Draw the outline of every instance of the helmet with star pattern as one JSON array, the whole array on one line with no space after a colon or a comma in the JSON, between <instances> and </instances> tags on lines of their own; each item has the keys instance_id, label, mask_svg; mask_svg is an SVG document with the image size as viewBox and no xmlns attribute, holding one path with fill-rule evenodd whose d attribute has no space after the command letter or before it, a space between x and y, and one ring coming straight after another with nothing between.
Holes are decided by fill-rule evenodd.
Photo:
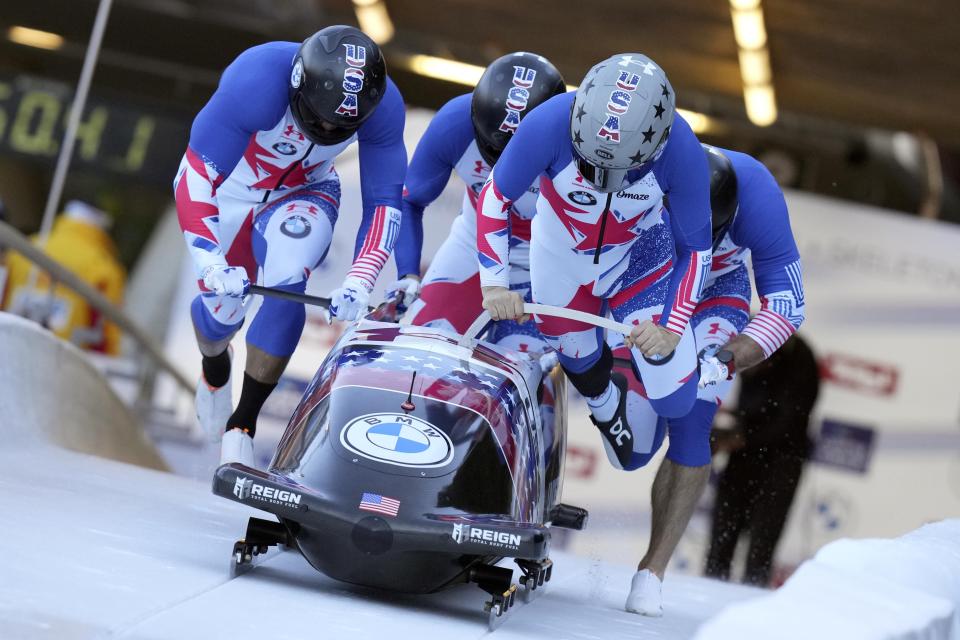
<instances>
[{"instance_id":1,"label":"helmet with star pattern","mask_svg":"<svg viewBox=\"0 0 960 640\"><path fill-rule=\"evenodd\" d=\"M586 180L601 192L614 192L622 189L628 171L638 169L659 157L668 139L675 112L675 95L665 72L647 56L635 52L615 55L594 66L586 75L576 93L572 111L570 131L577 168Z\"/></svg>"}]
</instances>

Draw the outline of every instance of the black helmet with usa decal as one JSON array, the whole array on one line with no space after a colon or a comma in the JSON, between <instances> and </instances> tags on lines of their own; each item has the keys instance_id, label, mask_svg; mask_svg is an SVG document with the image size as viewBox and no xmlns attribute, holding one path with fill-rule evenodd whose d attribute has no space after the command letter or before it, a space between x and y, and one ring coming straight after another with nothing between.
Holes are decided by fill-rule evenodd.
<instances>
[{"instance_id":1,"label":"black helmet with usa decal","mask_svg":"<svg viewBox=\"0 0 960 640\"><path fill-rule=\"evenodd\" d=\"M289 82L290 109L297 126L312 142L322 145L338 144L350 138L365 120L371 116L383 97L386 87L386 67L380 48L373 40L356 28L343 25L325 27L305 40L293 60Z\"/></svg>"},{"instance_id":2,"label":"black helmet with usa decal","mask_svg":"<svg viewBox=\"0 0 960 640\"><path fill-rule=\"evenodd\" d=\"M471 104L471 116L478 149L485 162L492 167L496 162L523 118L538 105L566 90L564 79L555 66L542 56L527 52L516 52L499 57L487 67L473 92Z\"/></svg>"}]
</instances>

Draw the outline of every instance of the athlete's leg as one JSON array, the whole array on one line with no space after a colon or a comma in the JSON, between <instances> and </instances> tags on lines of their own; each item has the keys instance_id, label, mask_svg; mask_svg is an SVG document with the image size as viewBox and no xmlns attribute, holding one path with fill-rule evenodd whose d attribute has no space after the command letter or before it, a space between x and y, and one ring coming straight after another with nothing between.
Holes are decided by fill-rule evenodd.
<instances>
[{"instance_id":1,"label":"athlete's leg","mask_svg":"<svg viewBox=\"0 0 960 640\"><path fill-rule=\"evenodd\" d=\"M223 434L227 421L233 409L232 387L229 383L231 371L230 341L242 325L249 300L218 295L208 290L201 280L198 284L201 292L191 303L191 317L202 358L202 376L198 383L195 400L196 417L210 442L218 442ZM227 252L227 264L245 267L249 278L256 278L256 265L249 247L250 224L248 220Z\"/></svg>"},{"instance_id":2,"label":"athlete's leg","mask_svg":"<svg viewBox=\"0 0 960 640\"><path fill-rule=\"evenodd\" d=\"M730 381L698 391L698 397L691 411L684 416L669 419L670 444L666 457L658 470L652 490L652 521L650 541L646 554L639 563L638 570L648 569L662 581L668 563L686 528L709 478L711 457L710 432L715 414L723 395L729 390ZM748 320L750 288L748 280L735 273L720 277L705 291L704 298L691 319L698 344L707 350L715 351L745 326ZM648 598L649 611L639 612L659 615L659 598Z\"/></svg>"},{"instance_id":3,"label":"athlete's leg","mask_svg":"<svg viewBox=\"0 0 960 640\"><path fill-rule=\"evenodd\" d=\"M698 367L695 340L689 328L681 338L674 352L667 357L655 360L645 357L636 347L630 350L635 366L643 381L650 403L658 414L665 417L679 417L689 412L696 398L698 378ZM625 324L638 324L646 320L659 321L667 290L667 278L662 278L657 282L647 287L642 280L623 290L610 299L611 313L616 320Z\"/></svg>"},{"instance_id":4,"label":"athlete's leg","mask_svg":"<svg viewBox=\"0 0 960 640\"><path fill-rule=\"evenodd\" d=\"M652 490L652 523L650 541L646 554L639 563L639 569L648 568L662 579L668 563L687 526L708 479L710 472L709 432L717 405L702 401L697 401L692 412L683 418L669 420L670 448L657 473ZM701 434L705 447L691 447L685 456L677 456L674 432L679 428L689 434Z\"/></svg>"},{"instance_id":5,"label":"athlete's leg","mask_svg":"<svg viewBox=\"0 0 960 640\"><path fill-rule=\"evenodd\" d=\"M326 180L306 187L265 207L256 217L252 242L255 257L262 270L261 278L264 286L303 293L310 274L324 259L329 248L337 216L340 191L338 180ZM254 435L260 410L282 374L300 338L305 322L304 304L266 297L247 333L247 358L242 392L236 409L227 422L227 429L242 429Z\"/></svg>"}]
</instances>

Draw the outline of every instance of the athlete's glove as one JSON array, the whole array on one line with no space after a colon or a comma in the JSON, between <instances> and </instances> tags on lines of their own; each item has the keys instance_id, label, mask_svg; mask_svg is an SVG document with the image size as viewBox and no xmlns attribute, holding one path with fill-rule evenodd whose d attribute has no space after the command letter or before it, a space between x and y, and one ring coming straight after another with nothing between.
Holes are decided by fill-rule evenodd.
<instances>
[{"instance_id":1,"label":"athlete's glove","mask_svg":"<svg viewBox=\"0 0 960 640\"><path fill-rule=\"evenodd\" d=\"M330 293L331 302L328 310L330 318L351 322L366 314L370 293L366 284L360 279L348 276L343 282L340 288L336 289Z\"/></svg>"},{"instance_id":2,"label":"athlete's glove","mask_svg":"<svg viewBox=\"0 0 960 640\"><path fill-rule=\"evenodd\" d=\"M249 293L250 284L247 273L244 267L221 264L208 266L202 273L202 279L205 287L218 295L244 299Z\"/></svg>"},{"instance_id":3,"label":"athlete's glove","mask_svg":"<svg viewBox=\"0 0 960 640\"><path fill-rule=\"evenodd\" d=\"M412 275L408 275L390 285L385 297L386 300L395 300L402 294L402 298L399 302L398 306L404 310L410 306L419 297L421 286L421 282L418 276Z\"/></svg>"},{"instance_id":4,"label":"athlete's glove","mask_svg":"<svg viewBox=\"0 0 960 640\"><path fill-rule=\"evenodd\" d=\"M699 388L704 388L730 378L730 372L728 366L720 361L714 356L706 356L700 360L700 371Z\"/></svg>"}]
</instances>

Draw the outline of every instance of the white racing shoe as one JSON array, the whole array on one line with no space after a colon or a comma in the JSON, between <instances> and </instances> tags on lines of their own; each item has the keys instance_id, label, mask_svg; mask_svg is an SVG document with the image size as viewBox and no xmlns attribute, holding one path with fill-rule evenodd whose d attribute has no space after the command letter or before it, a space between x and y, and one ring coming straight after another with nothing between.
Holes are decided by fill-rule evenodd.
<instances>
[{"instance_id":1,"label":"white racing shoe","mask_svg":"<svg viewBox=\"0 0 960 640\"><path fill-rule=\"evenodd\" d=\"M253 439L246 430L237 428L232 428L223 435L221 446L220 465L231 463L239 463L251 468L255 468L254 459Z\"/></svg>"},{"instance_id":2,"label":"white racing shoe","mask_svg":"<svg viewBox=\"0 0 960 640\"><path fill-rule=\"evenodd\" d=\"M232 387L230 379L221 387L217 388L209 386L202 374L197 385L195 401L196 416L205 436L209 442L216 443L220 441L226 426L227 421L233 412L232 393ZM232 362L232 347L229 351Z\"/></svg>"},{"instance_id":3,"label":"white racing shoe","mask_svg":"<svg viewBox=\"0 0 960 640\"><path fill-rule=\"evenodd\" d=\"M625 604L626 611L652 617L659 617L663 615L662 602L662 582L656 575L648 569L637 571L632 580L631 589Z\"/></svg>"}]
</instances>

